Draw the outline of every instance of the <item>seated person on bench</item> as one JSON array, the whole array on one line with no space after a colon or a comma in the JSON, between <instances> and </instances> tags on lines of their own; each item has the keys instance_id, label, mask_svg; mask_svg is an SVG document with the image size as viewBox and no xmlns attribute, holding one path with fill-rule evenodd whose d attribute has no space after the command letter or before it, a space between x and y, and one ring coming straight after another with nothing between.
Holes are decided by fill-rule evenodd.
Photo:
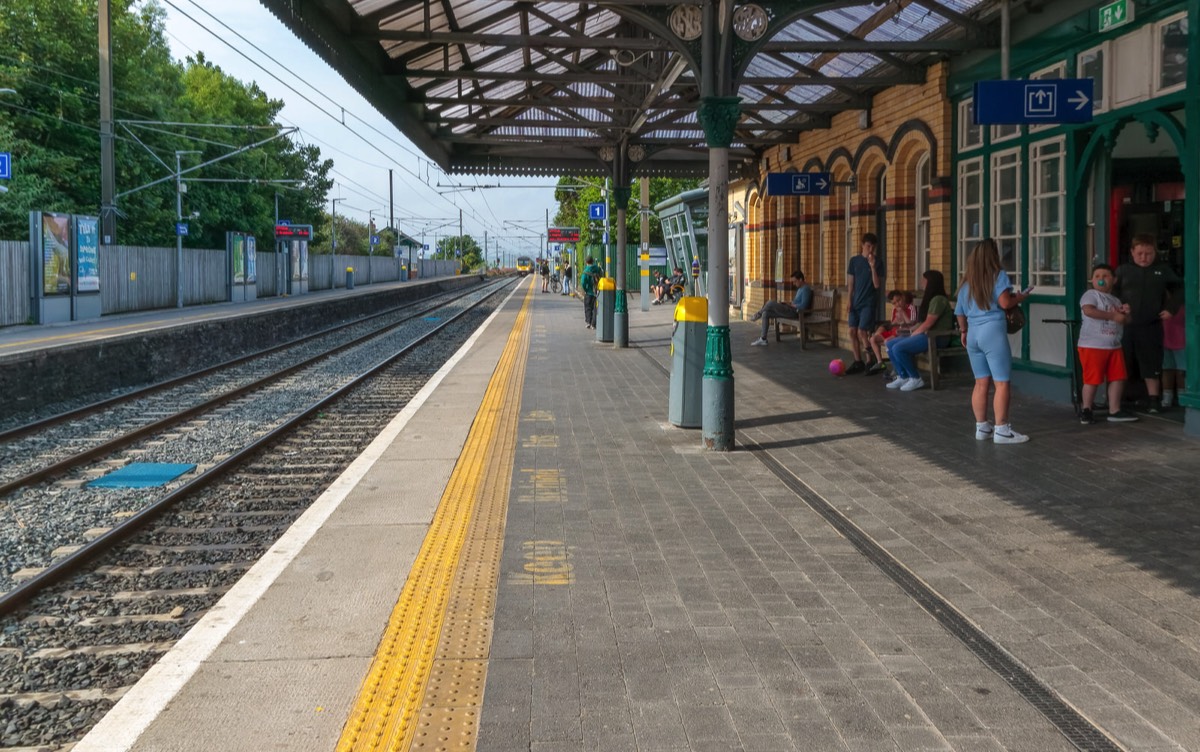
<instances>
[{"instance_id":1,"label":"seated person on bench","mask_svg":"<svg viewBox=\"0 0 1200 752\"><path fill-rule=\"evenodd\" d=\"M925 288L917 318L921 323L914 327L910 335L890 339L886 345L890 361L897 374L894 380L885 385L889 389L909 392L926 386L915 365L915 355L927 351L929 342L926 332L933 330L948 330L954 327L954 312L949 302L943 274L936 270L926 270L923 275ZM937 346L945 346L949 341L950 337L942 337L947 341L939 342Z\"/></svg>"},{"instance_id":2,"label":"seated person on bench","mask_svg":"<svg viewBox=\"0 0 1200 752\"><path fill-rule=\"evenodd\" d=\"M764 346L768 345L766 337L774 318L782 318L798 320L801 312L810 308L812 304L813 292L811 286L806 283L804 275L800 270L794 270L791 276L791 280L797 287L791 303L783 303L775 301L767 301L760 310L753 315L752 321L762 321L761 337L750 344L754 346Z\"/></svg>"},{"instance_id":3,"label":"seated person on bench","mask_svg":"<svg viewBox=\"0 0 1200 752\"><path fill-rule=\"evenodd\" d=\"M918 321L918 313L916 308L913 304L913 294L907 291L893 290L888 293L888 299L893 307L892 315L890 323L881 324L870 339L870 346L876 357L876 363L866 370L867 375L883 372L886 368L883 352L886 342L896 336L907 336L912 328Z\"/></svg>"},{"instance_id":4,"label":"seated person on bench","mask_svg":"<svg viewBox=\"0 0 1200 752\"><path fill-rule=\"evenodd\" d=\"M669 280L665 274L661 272L655 272L656 278L654 283L651 287L651 292L655 295L652 305L661 305L664 301L664 297L669 297L671 284Z\"/></svg>"}]
</instances>

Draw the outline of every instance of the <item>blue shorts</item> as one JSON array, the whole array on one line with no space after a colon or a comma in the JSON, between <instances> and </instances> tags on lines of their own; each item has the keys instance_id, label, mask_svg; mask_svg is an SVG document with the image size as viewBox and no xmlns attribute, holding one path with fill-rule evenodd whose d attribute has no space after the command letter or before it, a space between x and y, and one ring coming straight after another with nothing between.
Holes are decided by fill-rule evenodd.
<instances>
[{"instance_id":1,"label":"blue shorts","mask_svg":"<svg viewBox=\"0 0 1200 752\"><path fill-rule=\"evenodd\" d=\"M1004 317L969 326L967 335L967 350L972 370L976 379L989 378L999 382L1010 382L1012 357L1007 331L1007 324Z\"/></svg>"},{"instance_id":2,"label":"blue shorts","mask_svg":"<svg viewBox=\"0 0 1200 752\"><path fill-rule=\"evenodd\" d=\"M875 306L873 302L862 305L849 308L848 324L851 329L873 330L876 325Z\"/></svg>"},{"instance_id":3,"label":"blue shorts","mask_svg":"<svg viewBox=\"0 0 1200 752\"><path fill-rule=\"evenodd\" d=\"M1163 352L1164 354L1162 370L1186 370L1186 354L1184 349L1174 350L1164 348Z\"/></svg>"}]
</instances>

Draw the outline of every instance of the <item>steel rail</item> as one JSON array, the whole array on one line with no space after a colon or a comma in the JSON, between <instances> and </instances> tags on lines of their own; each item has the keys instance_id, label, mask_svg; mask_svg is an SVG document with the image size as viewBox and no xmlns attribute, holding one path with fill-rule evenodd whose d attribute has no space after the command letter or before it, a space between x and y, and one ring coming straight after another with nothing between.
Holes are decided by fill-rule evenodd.
<instances>
[{"instance_id":1,"label":"steel rail","mask_svg":"<svg viewBox=\"0 0 1200 752\"><path fill-rule=\"evenodd\" d=\"M94 413L200 377L287 349L368 321L428 302L428 300L418 300L374 313L260 350L158 382L121 394L43 418L5 430L0 430L0 443L10 441L58 424L77 419Z\"/></svg>"},{"instance_id":2,"label":"steel rail","mask_svg":"<svg viewBox=\"0 0 1200 752\"><path fill-rule=\"evenodd\" d=\"M200 475L154 502L65 557L53 563L36 575L0 596L0 617L9 616L44 590L60 582L81 569L90 561L108 551L182 500L204 489L289 432L304 420L335 402L403 356L420 346L473 310L504 290L499 286L497 289L369 368L341 387L328 394L283 423L215 465Z\"/></svg>"},{"instance_id":3,"label":"steel rail","mask_svg":"<svg viewBox=\"0 0 1200 752\"><path fill-rule=\"evenodd\" d=\"M383 334L442 306L438 305L415 313L389 325L375 330L280 370L267 375L174 414L144 425L122 435L34 471L0 484L0 498L19 489L50 478L56 477L84 463L113 452L142 438L163 430L281 379L301 369ZM443 305L455 302L471 293L466 293L446 301Z\"/></svg>"}]
</instances>

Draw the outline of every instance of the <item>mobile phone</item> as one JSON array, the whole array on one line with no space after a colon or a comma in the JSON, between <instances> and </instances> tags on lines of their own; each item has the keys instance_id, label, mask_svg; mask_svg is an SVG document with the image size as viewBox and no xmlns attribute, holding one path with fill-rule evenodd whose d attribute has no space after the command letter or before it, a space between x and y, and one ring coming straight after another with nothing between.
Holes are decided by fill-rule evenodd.
<instances>
[{"instance_id":1,"label":"mobile phone","mask_svg":"<svg viewBox=\"0 0 1200 752\"><path fill-rule=\"evenodd\" d=\"M1030 285L1024 289L1019 293L1022 295L1028 295L1031 291L1035 289L1035 285Z\"/></svg>"}]
</instances>

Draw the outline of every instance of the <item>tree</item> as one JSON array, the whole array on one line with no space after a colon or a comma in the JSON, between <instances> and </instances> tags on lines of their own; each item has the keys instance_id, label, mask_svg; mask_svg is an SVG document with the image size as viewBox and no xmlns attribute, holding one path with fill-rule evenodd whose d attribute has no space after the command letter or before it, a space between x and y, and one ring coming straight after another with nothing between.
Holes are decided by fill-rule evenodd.
<instances>
[{"instance_id":1,"label":"tree","mask_svg":"<svg viewBox=\"0 0 1200 752\"><path fill-rule=\"evenodd\" d=\"M439 239L437 243L434 258L452 259L461 258L463 269L476 269L483 265L483 250L470 234L459 236L450 236Z\"/></svg>"},{"instance_id":2,"label":"tree","mask_svg":"<svg viewBox=\"0 0 1200 752\"><path fill-rule=\"evenodd\" d=\"M119 243L149 245L175 244L176 197L174 179L136 190L174 173L176 151L198 151L183 157L184 166L199 164L277 132L281 101L269 99L256 85L239 82L199 55L182 63L172 60L164 33L164 12L158 3L111 0L116 168ZM4 0L0 5L0 39L5 39L6 53L0 60L0 86L17 90L17 95L0 95L0 150L13 152L14 177L0 205L0 237L19 238L28 234L28 212L33 209L96 215L100 210L99 108L96 0ZM332 161L321 159L318 148L281 138L192 174L184 200L184 216L199 212L184 242L195 247L223 247L226 230L241 230L265 239L272 236L275 192L281 192L287 219L326 230L313 240L328 245L328 220L322 221ZM140 125L132 121L235 125L250 129L239 131ZM198 179L263 180L280 179L303 181L291 190L264 183L207 183Z\"/></svg>"}]
</instances>

